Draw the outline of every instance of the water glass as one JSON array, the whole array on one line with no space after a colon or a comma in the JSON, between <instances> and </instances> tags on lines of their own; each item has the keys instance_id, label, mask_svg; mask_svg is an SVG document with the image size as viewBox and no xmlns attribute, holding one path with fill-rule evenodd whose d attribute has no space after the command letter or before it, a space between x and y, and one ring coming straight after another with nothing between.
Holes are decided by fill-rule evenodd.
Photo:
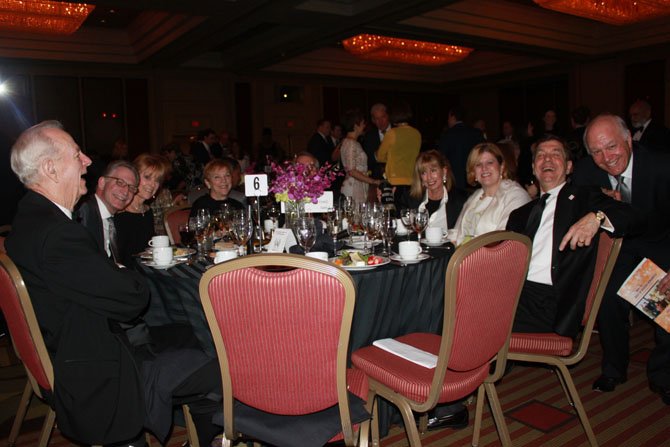
<instances>
[{"instance_id":1,"label":"water glass","mask_svg":"<svg viewBox=\"0 0 670 447\"><path fill-rule=\"evenodd\" d=\"M298 219L295 224L294 229L298 243L301 245L307 255L314 244L316 240L316 230L314 220L313 218L304 217Z\"/></svg>"}]
</instances>

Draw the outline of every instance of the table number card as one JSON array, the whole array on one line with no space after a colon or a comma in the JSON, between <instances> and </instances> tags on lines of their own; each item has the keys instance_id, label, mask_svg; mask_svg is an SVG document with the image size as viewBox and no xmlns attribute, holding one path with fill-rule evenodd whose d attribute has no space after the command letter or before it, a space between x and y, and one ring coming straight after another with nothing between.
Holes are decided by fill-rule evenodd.
<instances>
[{"instance_id":1,"label":"table number card","mask_svg":"<svg viewBox=\"0 0 670 447\"><path fill-rule=\"evenodd\" d=\"M266 174L255 174L253 175L245 175L244 179L245 187L245 196L249 197L268 196L268 182Z\"/></svg>"},{"instance_id":2,"label":"table number card","mask_svg":"<svg viewBox=\"0 0 670 447\"><path fill-rule=\"evenodd\" d=\"M289 253L290 246L291 247L298 244L293 233L291 229L283 228L278 228L274 230L272 238L270 242L267 246L268 253L280 253L285 251Z\"/></svg>"}]
</instances>

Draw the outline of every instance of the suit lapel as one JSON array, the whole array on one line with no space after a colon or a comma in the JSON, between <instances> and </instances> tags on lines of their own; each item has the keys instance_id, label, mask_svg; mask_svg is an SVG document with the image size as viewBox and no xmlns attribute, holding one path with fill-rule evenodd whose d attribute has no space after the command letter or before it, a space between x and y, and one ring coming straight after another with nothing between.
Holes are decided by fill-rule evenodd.
<instances>
[{"instance_id":1,"label":"suit lapel","mask_svg":"<svg viewBox=\"0 0 670 447\"><path fill-rule=\"evenodd\" d=\"M570 184L566 184L561 190L558 195L554 217L552 252L552 265L559 254L558 248L562 239L570 227L574 219L574 213L576 202L580 199L576 195L575 190Z\"/></svg>"}]
</instances>

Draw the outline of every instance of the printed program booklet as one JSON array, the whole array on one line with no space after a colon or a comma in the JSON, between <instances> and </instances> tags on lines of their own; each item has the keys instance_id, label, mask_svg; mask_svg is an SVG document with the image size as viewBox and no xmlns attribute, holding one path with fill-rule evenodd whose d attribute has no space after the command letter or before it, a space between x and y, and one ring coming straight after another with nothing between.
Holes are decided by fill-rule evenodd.
<instances>
[{"instance_id":1,"label":"printed program booklet","mask_svg":"<svg viewBox=\"0 0 670 447\"><path fill-rule=\"evenodd\" d=\"M667 273L646 257L640 263L630 275L618 291L618 295L625 299L668 332L670 331L670 296L659 292L657 288L659 282Z\"/></svg>"}]
</instances>

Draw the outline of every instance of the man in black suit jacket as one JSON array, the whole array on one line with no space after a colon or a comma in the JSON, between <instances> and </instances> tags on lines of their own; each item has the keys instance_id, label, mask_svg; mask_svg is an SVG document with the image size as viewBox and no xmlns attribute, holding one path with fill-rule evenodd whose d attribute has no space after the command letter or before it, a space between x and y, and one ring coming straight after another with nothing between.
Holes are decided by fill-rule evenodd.
<instances>
[{"instance_id":1,"label":"man in black suit jacket","mask_svg":"<svg viewBox=\"0 0 670 447\"><path fill-rule=\"evenodd\" d=\"M12 149L11 168L29 190L21 202L6 244L7 251L24 278L54 369L54 391L46 397L55 410L59 429L70 438L86 444L114 444L141 441L143 427L149 428L163 440L170 431L173 397L186 396L199 407L195 416L200 441L209 443L217 431L210 419L218 404L209 409L200 396L217 390L206 377L216 376L217 368L212 369L212 360L194 350L175 349L172 353L153 355L150 347L131 345L120 325L138 317L148 304L149 292L144 279L135 271L120 268L101 252L90 232L71 218L75 204L86 191L83 176L91 162L57 121L46 121L23 132ZM178 368L170 367L170 362L182 359L190 363L178 363Z\"/></svg>"},{"instance_id":2,"label":"man in black suit jacket","mask_svg":"<svg viewBox=\"0 0 670 447\"><path fill-rule=\"evenodd\" d=\"M203 166L216 157L216 150L215 146L217 142L217 134L213 129L209 128L203 130L198 133L198 140L191 146L191 153L194 162Z\"/></svg>"},{"instance_id":3,"label":"man in black suit jacket","mask_svg":"<svg viewBox=\"0 0 670 447\"><path fill-rule=\"evenodd\" d=\"M363 138L362 147L368 158L368 168L372 173L371 177L380 180L383 178L384 168L384 164L377 162L375 154L381 144L384 135L391 127L386 106L380 102L371 107L370 113L373 126L364 134Z\"/></svg>"},{"instance_id":4,"label":"man in black suit jacket","mask_svg":"<svg viewBox=\"0 0 670 447\"><path fill-rule=\"evenodd\" d=\"M320 166L324 166L326 162L333 164L332 163L332 155L334 148L333 140L330 138L331 130L331 122L325 119L320 119L317 123L316 131L309 140L307 149L318 161Z\"/></svg>"},{"instance_id":5,"label":"man in black suit jacket","mask_svg":"<svg viewBox=\"0 0 670 447\"><path fill-rule=\"evenodd\" d=\"M642 100L638 100L631 105L629 112L632 128L631 133L633 141L639 143L648 149L657 151L670 152L670 131L660 121L651 118L651 105L646 101Z\"/></svg>"},{"instance_id":6,"label":"man in black suit jacket","mask_svg":"<svg viewBox=\"0 0 670 447\"><path fill-rule=\"evenodd\" d=\"M100 251L113 258L116 262L120 262L115 253L113 239L115 235L110 236L110 225L114 225L111 221L116 213L126 208L136 194L139 181L139 175L136 169L132 164L122 160L118 160L109 164L98 181L95 193L90 195L80 202L75 212L75 219L90 231L96 242Z\"/></svg>"},{"instance_id":7,"label":"man in black suit jacket","mask_svg":"<svg viewBox=\"0 0 670 447\"><path fill-rule=\"evenodd\" d=\"M466 177L466 165L468 156L472 148L478 144L484 142L484 138L482 132L478 129L473 128L464 124L463 120L465 115L464 109L459 106L455 106L448 112L448 123L449 129L442 134L439 143L440 152L449 160L456 180L456 187L465 190L469 187Z\"/></svg>"},{"instance_id":8,"label":"man in black suit jacket","mask_svg":"<svg viewBox=\"0 0 670 447\"><path fill-rule=\"evenodd\" d=\"M598 239L596 235L600 229L604 228L619 235L631 226L630 209L625 205L610 198L594 187L579 187L566 183L566 177L572 170L569 151L564 141L555 136L547 135L539 140L533 155L533 172L539 183L541 197L512 212L508 220L507 229L527 235L533 239L532 253L528 275L521 294L513 329L514 332L554 332L560 335L574 337L577 333L594 269Z\"/></svg>"},{"instance_id":9,"label":"man in black suit jacket","mask_svg":"<svg viewBox=\"0 0 670 447\"><path fill-rule=\"evenodd\" d=\"M670 156L661 152L650 151L638 144L633 144L630 132L621 118L613 115L602 115L590 122L585 135L585 142L591 156L584 159L577 166L574 177L575 184L597 185L617 199L630 202L635 215L647 223L642 232L625 238L599 313L598 324L601 343L603 347L602 375L594 384L594 389L607 392L626 380L629 357L628 318L630 307L626 301L618 297L616 292L626 278L643 257L648 257L665 269L670 266L670 191ZM664 395L666 403L670 402L670 335L657 328L657 345L649 358L647 372L651 384ZM617 185L623 176L623 184L617 191Z\"/></svg>"}]
</instances>

